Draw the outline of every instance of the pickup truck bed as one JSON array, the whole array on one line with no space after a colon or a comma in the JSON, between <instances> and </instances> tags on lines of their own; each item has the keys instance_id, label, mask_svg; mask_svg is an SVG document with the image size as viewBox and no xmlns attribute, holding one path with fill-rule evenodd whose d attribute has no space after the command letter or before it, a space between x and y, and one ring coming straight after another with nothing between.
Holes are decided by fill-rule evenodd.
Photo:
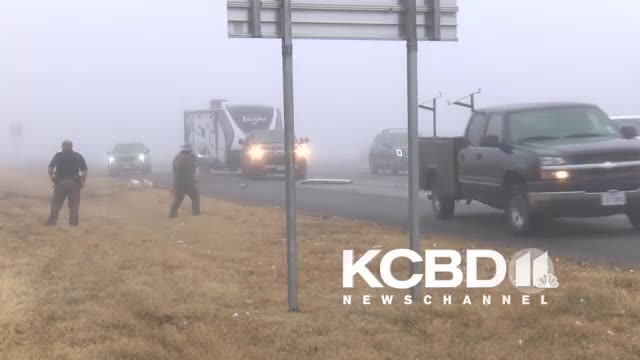
<instances>
[{"instance_id":1,"label":"pickup truck bed","mask_svg":"<svg viewBox=\"0 0 640 360\"><path fill-rule=\"evenodd\" d=\"M457 155L460 149L464 146L466 139L462 137L426 137L419 139L419 146L420 186L421 190L432 191L436 185L441 192L455 197L458 192L459 183L458 178L458 170Z\"/></svg>"}]
</instances>

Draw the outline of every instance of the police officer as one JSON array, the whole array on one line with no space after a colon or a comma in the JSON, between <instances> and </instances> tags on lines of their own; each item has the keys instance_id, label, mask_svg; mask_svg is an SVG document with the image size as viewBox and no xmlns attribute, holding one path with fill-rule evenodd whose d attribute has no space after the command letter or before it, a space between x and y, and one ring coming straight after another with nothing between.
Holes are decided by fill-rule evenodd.
<instances>
[{"instance_id":1,"label":"police officer","mask_svg":"<svg viewBox=\"0 0 640 360\"><path fill-rule=\"evenodd\" d=\"M171 206L169 217L174 219L186 194L191 199L193 216L200 215L200 196L197 188L195 179L196 167L196 159L193 153L190 145L184 145L181 151L175 158L173 162L173 200Z\"/></svg>"},{"instance_id":2,"label":"police officer","mask_svg":"<svg viewBox=\"0 0 640 360\"><path fill-rule=\"evenodd\" d=\"M48 171L50 178L54 185L54 192L51 206L51 210L47 225L52 226L56 225L59 213L66 198L69 208L69 225L78 226L79 218L80 192L86 181L88 174L87 166L84 158L78 153L73 151L73 144L69 139L62 142L62 151L55 154L50 163Z\"/></svg>"}]
</instances>

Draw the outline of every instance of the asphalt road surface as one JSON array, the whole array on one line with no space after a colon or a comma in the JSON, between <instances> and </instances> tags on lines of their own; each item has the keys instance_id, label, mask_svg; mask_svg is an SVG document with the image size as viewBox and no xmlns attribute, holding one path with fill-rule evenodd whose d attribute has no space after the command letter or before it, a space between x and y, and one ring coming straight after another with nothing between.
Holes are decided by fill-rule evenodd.
<instances>
[{"instance_id":1,"label":"asphalt road surface","mask_svg":"<svg viewBox=\"0 0 640 360\"><path fill-rule=\"evenodd\" d=\"M421 214L421 231L426 234L440 235L474 244L475 246L488 248L503 245L519 248L533 247L549 250L552 255L567 256L587 259L591 261L636 264L640 263L640 233L635 231L624 216L589 219L560 219L549 222L538 235L527 238L513 238L507 228L503 213L480 204L467 205L461 202L457 205L455 218L447 221L436 220L432 214L429 200L425 196L420 204ZM297 202L299 213L327 217L335 216L370 221L391 226L408 227L407 176L402 174L395 176L388 174L372 175L361 165L352 164L348 166L326 166L310 168L309 177L353 179L353 183L349 185L297 185ZM284 177L272 177L260 180L249 180L236 173L220 172L200 175L199 184L202 195L227 199L249 204L268 206L285 206ZM151 177L156 183L169 185L172 177L167 173L156 173Z\"/></svg>"}]
</instances>

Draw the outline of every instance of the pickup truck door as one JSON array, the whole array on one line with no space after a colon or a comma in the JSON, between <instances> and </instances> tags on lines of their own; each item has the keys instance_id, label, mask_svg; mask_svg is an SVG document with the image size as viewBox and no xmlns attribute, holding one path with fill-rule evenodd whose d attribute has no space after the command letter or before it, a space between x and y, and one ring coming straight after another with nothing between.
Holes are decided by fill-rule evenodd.
<instances>
[{"instance_id":1,"label":"pickup truck door","mask_svg":"<svg viewBox=\"0 0 640 360\"><path fill-rule=\"evenodd\" d=\"M506 162L507 164L509 154L503 150L500 146L484 146L481 139L481 143L477 152L480 156L481 167L478 178L480 184L479 191L474 197L484 203L496 206L500 206L503 200L502 191L502 183ZM504 128L504 115L497 113L489 116L487 123L486 129L483 135L483 139L487 136L496 136L501 145L505 139Z\"/></svg>"},{"instance_id":2,"label":"pickup truck door","mask_svg":"<svg viewBox=\"0 0 640 360\"><path fill-rule=\"evenodd\" d=\"M460 150L458 154L458 168L460 187L463 198L473 199L477 199L477 195L483 190L483 165L484 161L482 151L480 144L486 130L488 121L488 116L483 113L476 113L470 118L466 133L467 146Z\"/></svg>"}]
</instances>

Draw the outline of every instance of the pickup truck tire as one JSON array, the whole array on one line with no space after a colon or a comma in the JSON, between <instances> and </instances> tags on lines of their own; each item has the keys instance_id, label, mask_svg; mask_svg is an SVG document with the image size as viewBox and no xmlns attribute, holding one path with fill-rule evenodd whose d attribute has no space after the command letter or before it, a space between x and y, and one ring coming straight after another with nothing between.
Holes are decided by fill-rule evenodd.
<instances>
[{"instance_id":1,"label":"pickup truck tire","mask_svg":"<svg viewBox=\"0 0 640 360\"><path fill-rule=\"evenodd\" d=\"M627 217L630 223L633 225L635 229L640 230L640 210L632 210L628 212L627 213Z\"/></svg>"},{"instance_id":2,"label":"pickup truck tire","mask_svg":"<svg viewBox=\"0 0 640 360\"><path fill-rule=\"evenodd\" d=\"M525 236L530 235L540 228L540 219L531 209L525 185L512 185L508 191L508 200L505 212L506 212L506 217L512 232L515 236Z\"/></svg>"},{"instance_id":3,"label":"pickup truck tire","mask_svg":"<svg viewBox=\"0 0 640 360\"><path fill-rule=\"evenodd\" d=\"M445 195L441 193L436 185L434 185L431 198L432 202L432 208L435 215L437 219L444 220L450 219L454 216L455 208L455 200L453 196L449 195ZM437 184L434 177L434 184Z\"/></svg>"}]
</instances>

